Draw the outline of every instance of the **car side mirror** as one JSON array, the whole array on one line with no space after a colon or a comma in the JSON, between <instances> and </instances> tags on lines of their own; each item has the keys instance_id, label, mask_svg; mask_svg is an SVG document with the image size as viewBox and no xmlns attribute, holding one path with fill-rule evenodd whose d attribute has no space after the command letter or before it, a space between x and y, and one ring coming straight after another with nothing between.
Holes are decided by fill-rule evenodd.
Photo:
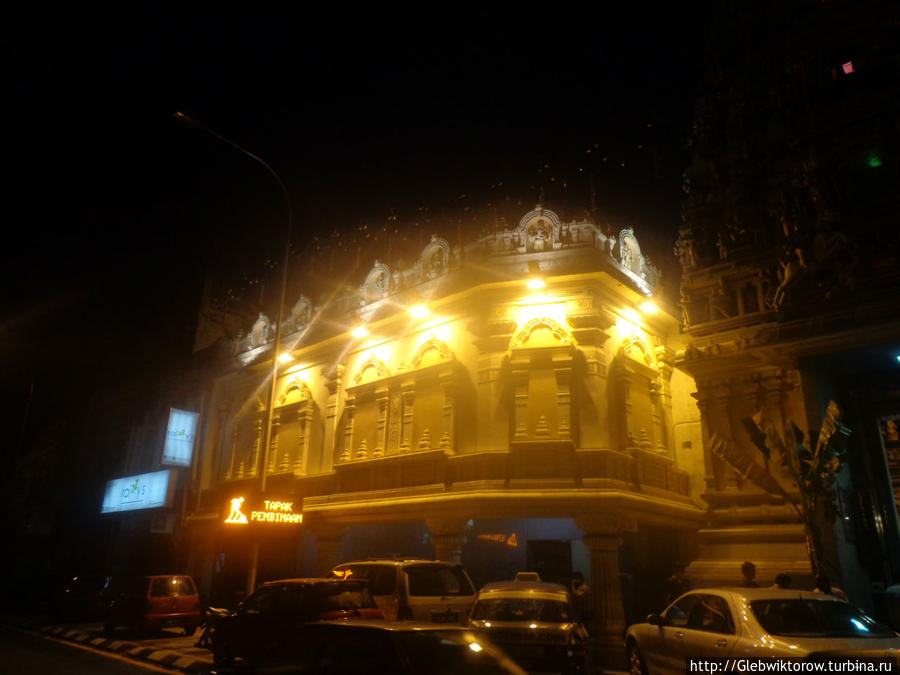
<instances>
[{"instance_id":1,"label":"car side mirror","mask_svg":"<svg viewBox=\"0 0 900 675\"><path fill-rule=\"evenodd\" d=\"M664 625L664 620L662 616L656 613L652 613L647 616L646 622L650 624L656 626L660 626L660 627Z\"/></svg>"}]
</instances>

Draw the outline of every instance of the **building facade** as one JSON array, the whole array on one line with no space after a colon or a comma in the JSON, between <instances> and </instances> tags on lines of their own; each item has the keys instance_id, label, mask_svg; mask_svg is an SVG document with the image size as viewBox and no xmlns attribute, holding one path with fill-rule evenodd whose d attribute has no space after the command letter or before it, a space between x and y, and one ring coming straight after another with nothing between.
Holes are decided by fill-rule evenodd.
<instances>
[{"instance_id":1,"label":"building facade","mask_svg":"<svg viewBox=\"0 0 900 675\"><path fill-rule=\"evenodd\" d=\"M685 174L683 220L676 247L683 271L681 289L682 319L691 343L673 362L695 379L703 427L706 474L702 497L710 508L710 524L700 532L698 553L688 571L690 577L718 584L733 577L732 570L744 560L754 561L763 580L781 571L804 577L810 573L806 534L790 502L799 498L796 484L780 470L779 461L755 444L745 420L764 419L777 428L795 428L808 448L814 445L829 400L837 403L852 434L835 490L820 503L821 552L826 573L860 606L878 610L881 591L897 581L900 561L895 495L900 342L897 215L900 210L900 126L900 16L894 3L769 3L727 3L713 24L704 92L696 107L691 164ZM764 489L730 466L708 441L716 433L759 465L770 469L782 489Z\"/></svg>"},{"instance_id":2,"label":"building facade","mask_svg":"<svg viewBox=\"0 0 900 675\"><path fill-rule=\"evenodd\" d=\"M258 579L328 573L335 564L354 558L388 555L462 561L478 585L529 568L564 584L573 570L583 571L591 587L598 641L612 648L620 645L627 617L657 607L663 583L679 561L687 562L692 535L704 522L705 512L697 498L706 475L692 378L673 367L684 347L678 318L650 302L659 279L630 228L609 236L591 222L562 222L553 211L538 206L513 227L455 247L434 235L411 267L396 270L377 260L358 288L345 288L320 305L300 295L283 321L284 349L291 357L277 373L269 448L265 446L267 385L272 374L274 328L263 314L240 342L232 368L215 380L207 405L208 419L197 462L197 492L186 519L192 571L214 599L244 586L254 547L258 547ZM266 492L259 495L260 471L266 471Z\"/></svg>"}]
</instances>

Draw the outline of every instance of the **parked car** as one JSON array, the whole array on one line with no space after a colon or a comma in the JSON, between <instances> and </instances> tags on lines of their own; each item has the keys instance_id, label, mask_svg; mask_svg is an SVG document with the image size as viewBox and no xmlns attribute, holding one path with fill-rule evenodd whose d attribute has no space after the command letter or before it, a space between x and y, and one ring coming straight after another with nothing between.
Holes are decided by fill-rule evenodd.
<instances>
[{"instance_id":1,"label":"parked car","mask_svg":"<svg viewBox=\"0 0 900 675\"><path fill-rule=\"evenodd\" d=\"M200 598L192 578L187 575L157 575L139 577L111 578L104 592L107 599L104 624L105 631L109 633L119 626L130 627L137 636L146 631L158 630L164 627L182 626L186 635L192 635L202 618Z\"/></svg>"},{"instance_id":2,"label":"parked car","mask_svg":"<svg viewBox=\"0 0 900 675\"><path fill-rule=\"evenodd\" d=\"M218 618L212 640L213 661L218 665L227 665L237 657L257 661L270 645L281 638L299 624L314 620L341 619L382 619L383 615L369 593L366 579L327 579L307 578L281 580L264 583L233 612Z\"/></svg>"},{"instance_id":3,"label":"parked car","mask_svg":"<svg viewBox=\"0 0 900 675\"><path fill-rule=\"evenodd\" d=\"M475 597L475 589L465 570L459 563L413 559L400 560L388 559L376 559L346 563L336 566L331 573L338 578L362 578L368 580L370 592L387 619L427 621L438 623L464 623Z\"/></svg>"},{"instance_id":4,"label":"parked car","mask_svg":"<svg viewBox=\"0 0 900 675\"><path fill-rule=\"evenodd\" d=\"M294 628L273 645L259 660L240 669L240 673L323 674L383 675L395 673L399 675L448 675L462 673L474 675L527 675L512 660L478 633L461 626L405 621L327 621L305 624ZM217 668L213 673L224 675L229 669Z\"/></svg>"},{"instance_id":5,"label":"parked car","mask_svg":"<svg viewBox=\"0 0 900 675\"><path fill-rule=\"evenodd\" d=\"M781 589L736 588L695 590L679 597L660 614L650 614L645 623L631 625L625 635L631 675L684 675L687 658L726 657L782 657L809 658L851 655L888 656L890 650L900 649L900 637L891 629L874 621L846 602L832 596L812 591Z\"/></svg>"},{"instance_id":6,"label":"parked car","mask_svg":"<svg viewBox=\"0 0 900 675\"><path fill-rule=\"evenodd\" d=\"M470 627L484 631L490 641L502 649L523 668L529 671L542 671L570 673L586 673L590 671L590 659L587 647L588 635L569 590L560 584L529 580L539 576L519 574L515 581L488 583L479 591L468 621Z\"/></svg>"},{"instance_id":7,"label":"parked car","mask_svg":"<svg viewBox=\"0 0 900 675\"><path fill-rule=\"evenodd\" d=\"M52 612L53 620L61 622L85 622L98 621L104 619L106 604L104 591L110 579L108 575L92 574L75 576L69 579L53 601Z\"/></svg>"}]
</instances>

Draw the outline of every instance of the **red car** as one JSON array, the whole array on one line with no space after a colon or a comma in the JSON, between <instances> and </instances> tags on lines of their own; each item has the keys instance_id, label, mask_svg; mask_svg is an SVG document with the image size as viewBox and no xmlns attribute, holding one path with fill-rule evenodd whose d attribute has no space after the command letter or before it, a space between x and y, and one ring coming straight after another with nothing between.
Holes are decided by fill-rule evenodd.
<instances>
[{"instance_id":1,"label":"red car","mask_svg":"<svg viewBox=\"0 0 900 675\"><path fill-rule=\"evenodd\" d=\"M201 603L197 589L191 577L186 575L159 575L128 578L121 582L113 581L107 589L107 604L104 629L108 634L118 626L130 627L136 635L170 626L182 626L186 635L192 635L202 619Z\"/></svg>"}]
</instances>

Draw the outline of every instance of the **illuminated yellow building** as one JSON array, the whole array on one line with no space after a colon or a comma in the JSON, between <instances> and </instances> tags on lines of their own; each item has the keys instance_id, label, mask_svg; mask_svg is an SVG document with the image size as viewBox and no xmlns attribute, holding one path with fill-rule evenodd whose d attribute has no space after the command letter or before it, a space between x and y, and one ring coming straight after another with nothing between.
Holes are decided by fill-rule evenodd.
<instances>
[{"instance_id":1,"label":"illuminated yellow building","mask_svg":"<svg viewBox=\"0 0 900 675\"><path fill-rule=\"evenodd\" d=\"M652 301L659 274L647 260L630 228L610 237L590 222L561 222L554 212L538 207L523 217L516 228L490 235L456 249L435 235L409 269L393 269L377 260L360 286L320 307L301 296L285 322L287 352L277 383L271 446L264 454L266 383L272 368L272 331L263 315L240 345L236 367L216 381L210 394L208 424L198 466L199 498L190 522L193 571L206 588L238 583L251 537L261 539L260 578L324 573L348 558L394 554L462 561L478 583L505 578L528 566L563 582L573 569L583 570L592 590L597 634L602 644L620 645L627 612L644 611L676 563L690 558L684 542L701 526L705 512L694 497L703 485L704 466L693 380L673 367L674 355L683 349L679 320ZM266 499L302 504L303 524L296 529L224 524L239 497L254 494L261 457L268 454Z\"/></svg>"}]
</instances>

